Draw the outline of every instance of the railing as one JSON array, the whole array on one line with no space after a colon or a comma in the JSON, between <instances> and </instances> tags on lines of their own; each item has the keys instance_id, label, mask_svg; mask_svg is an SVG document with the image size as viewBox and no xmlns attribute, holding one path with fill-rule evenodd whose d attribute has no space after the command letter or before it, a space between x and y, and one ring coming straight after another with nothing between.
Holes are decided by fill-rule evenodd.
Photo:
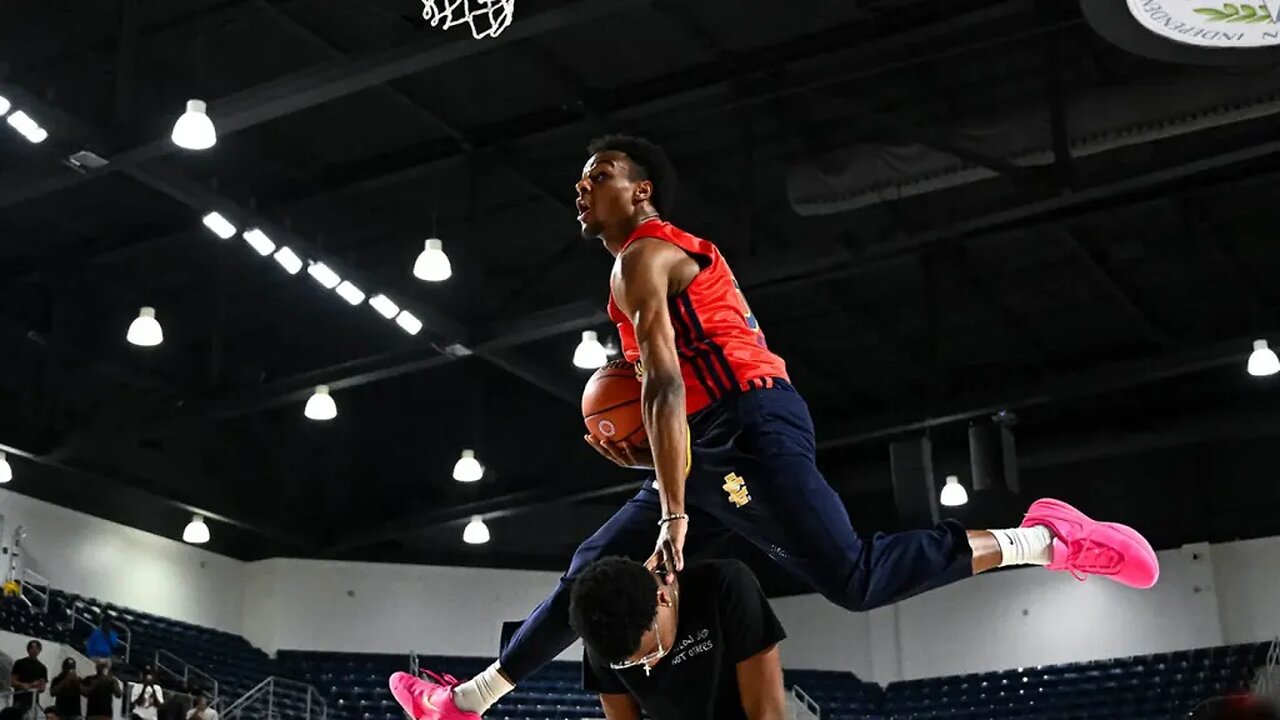
<instances>
[{"instance_id":1,"label":"railing","mask_svg":"<svg viewBox=\"0 0 1280 720\"><path fill-rule=\"evenodd\" d=\"M153 665L154 670L163 670L175 677L181 677L188 689L193 675L203 680L211 698L211 704L216 704L219 698L219 684L216 678L172 653L159 648L154 654Z\"/></svg>"},{"instance_id":2,"label":"railing","mask_svg":"<svg viewBox=\"0 0 1280 720\"><path fill-rule=\"evenodd\" d=\"M791 687L791 696L795 702L795 706L797 710L797 717L799 717L799 711L803 710L815 720L820 720L821 716L821 707L798 686Z\"/></svg>"},{"instance_id":3,"label":"railing","mask_svg":"<svg viewBox=\"0 0 1280 720\"><path fill-rule=\"evenodd\" d=\"M34 571L23 568L20 578L21 591L20 596L31 608L47 614L49 608L51 591L52 587L50 581ZM37 598L38 603L33 602L27 595L28 591Z\"/></svg>"},{"instance_id":4,"label":"railing","mask_svg":"<svg viewBox=\"0 0 1280 720\"><path fill-rule=\"evenodd\" d=\"M65 627L70 631L74 632L77 622L85 624L89 629L90 633L98 627L98 623L77 611L80 602L76 601L68 611L69 618L68 623ZM131 629L123 624L113 621L113 627L119 636L119 643L124 649L124 660L127 664L131 659L132 637Z\"/></svg>"},{"instance_id":5,"label":"railing","mask_svg":"<svg viewBox=\"0 0 1280 720\"><path fill-rule=\"evenodd\" d=\"M221 714L222 720L277 720L287 714L296 719L301 712L301 720L328 720L327 703L321 694L309 684L273 676L264 680L226 708ZM288 700L294 700L299 705L289 706Z\"/></svg>"},{"instance_id":6,"label":"railing","mask_svg":"<svg viewBox=\"0 0 1280 720\"><path fill-rule=\"evenodd\" d=\"M1274 698L1280 694L1280 684L1276 677L1277 665L1280 665L1280 638L1276 638L1270 643L1263 667L1257 671L1253 684L1253 690L1256 695Z\"/></svg>"},{"instance_id":7,"label":"railing","mask_svg":"<svg viewBox=\"0 0 1280 720\"><path fill-rule=\"evenodd\" d=\"M24 714L23 718L35 716L41 704L37 702L39 693L35 690L10 690L0 693L0 707L7 708L12 706L17 696L22 695L31 695L31 712ZM43 711L39 711L39 715L43 717Z\"/></svg>"}]
</instances>

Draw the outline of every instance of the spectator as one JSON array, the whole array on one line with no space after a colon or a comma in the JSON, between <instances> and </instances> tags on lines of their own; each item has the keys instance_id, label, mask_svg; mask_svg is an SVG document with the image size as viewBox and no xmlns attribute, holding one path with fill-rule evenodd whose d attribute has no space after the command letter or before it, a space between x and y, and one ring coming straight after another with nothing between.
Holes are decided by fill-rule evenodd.
<instances>
[{"instance_id":1,"label":"spectator","mask_svg":"<svg viewBox=\"0 0 1280 720\"><path fill-rule=\"evenodd\" d=\"M99 659L109 659L113 657L115 651L119 644L119 637L113 626L111 618L103 612L100 625L92 631L86 642L86 654L89 659L95 661Z\"/></svg>"},{"instance_id":2,"label":"spectator","mask_svg":"<svg viewBox=\"0 0 1280 720\"><path fill-rule=\"evenodd\" d=\"M160 688L155 682L151 669L147 667L144 671L141 683L133 685L131 693L130 717L134 720L158 720L158 710L163 701L163 694Z\"/></svg>"},{"instance_id":3,"label":"spectator","mask_svg":"<svg viewBox=\"0 0 1280 720\"><path fill-rule=\"evenodd\" d=\"M1280 709L1269 700L1250 695L1237 695L1213 699L1203 703L1194 710L1190 717L1194 720L1280 720Z\"/></svg>"},{"instance_id":4,"label":"spectator","mask_svg":"<svg viewBox=\"0 0 1280 720\"><path fill-rule=\"evenodd\" d=\"M76 662L74 658L69 657L63 660L61 672L53 680L51 684L51 694L54 700L52 709L56 710L57 720L78 720L83 716L81 679L78 675Z\"/></svg>"},{"instance_id":5,"label":"spectator","mask_svg":"<svg viewBox=\"0 0 1280 720\"><path fill-rule=\"evenodd\" d=\"M199 692L195 696L194 706L188 715L186 720L218 720L218 713L209 706L208 699L203 692Z\"/></svg>"},{"instance_id":6,"label":"spectator","mask_svg":"<svg viewBox=\"0 0 1280 720\"><path fill-rule=\"evenodd\" d=\"M43 648L41 641L32 639L26 645L28 655L14 663L11 672L10 683L14 691L13 706L20 708L25 713L30 710L41 692L43 692L48 681L48 672L46 667L38 658Z\"/></svg>"},{"instance_id":7,"label":"spectator","mask_svg":"<svg viewBox=\"0 0 1280 720\"><path fill-rule=\"evenodd\" d=\"M3 651L0 651L0 692L7 692L11 690L10 681L13 666L14 662L13 658Z\"/></svg>"},{"instance_id":8,"label":"spectator","mask_svg":"<svg viewBox=\"0 0 1280 720\"><path fill-rule=\"evenodd\" d=\"M105 660L96 661L96 674L91 678L87 678L82 681L82 692L86 697L86 720L113 720L115 714L113 708L114 698L123 697L123 692L118 680L113 676L110 662Z\"/></svg>"},{"instance_id":9,"label":"spectator","mask_svg":"<svg viewBox=\"0 0 1280 720\"><path fill-rule=\"evenodd\" d=\"M63 720L63 719L55 705L50 705L45 708L44 712L45 720Z\"/></svg>"},{"instance_id":10,"label":"spectator","mask_svg":"<svg viewBox=\"0 0 1280 720\"><path fill-rule=\"evenodd\" d=\"M191 708L190 686L184 684L179 686L180 692L168 692L158 712L158 720L186 720Z\"/></svg>"}]
</instances>

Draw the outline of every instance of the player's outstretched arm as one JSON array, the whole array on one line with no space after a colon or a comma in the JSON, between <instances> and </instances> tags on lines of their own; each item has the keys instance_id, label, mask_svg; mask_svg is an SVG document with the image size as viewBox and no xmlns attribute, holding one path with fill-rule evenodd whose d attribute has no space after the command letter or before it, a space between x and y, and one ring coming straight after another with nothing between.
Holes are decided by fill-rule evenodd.
<instances>
[{"instance_id":1,"label":"player's outstretched arm","mask_svg":"<svg viewBox=\"0 0 1280 720\"><path fill-rule=\"evenodd\" d=\"M612 279L614 300L633 324L643 370L641 404L645 427L651 447L664 518L680 517L662 525L655 557L660 553L672 571L683 570L683 546L688 523L685 506L685 483L690 461L685 392L668 303L673 275L680 264L694 262L681 249L654 238L641 238L631 244L619 258L618 268Z\"/></svg>"},{"instance_id":2,"label":"player's outstretched arm","mask_svg":"<svg viewBox=\"0 0 1280 720\"><path fill-rule=\"evenodd\" d=\"M634 699L629 694L600 694L599 698L604 709L606 720L641 720L640 708Z\"/></svg>"},{"instance_id":3,"label":"player's outstretched arm","mask_svg":"<svg viewBox=\"0 0 1280 720\"><path fill-rule=\"evenodd\" d=\"M779 649L776 644L762 652L738 663L736 667L736 671L742 705L747 718L751 720L785 720L787 716L787 707Z\"/></svg>"}]
</instances>

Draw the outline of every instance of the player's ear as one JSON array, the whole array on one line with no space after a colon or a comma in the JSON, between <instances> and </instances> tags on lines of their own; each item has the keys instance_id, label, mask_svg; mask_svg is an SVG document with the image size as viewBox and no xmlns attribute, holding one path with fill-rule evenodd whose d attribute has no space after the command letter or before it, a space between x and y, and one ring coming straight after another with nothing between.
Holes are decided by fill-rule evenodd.
<instances>
[{"instance_id":1,"label":"player's ear","mask_svg":"<svg viewBox=\"0 0 1280 720\"><path fill-rule=\"evenodd\" d=\"M664 586L658 588L657 593L658 605L661 607L672 607L672 596L669 587L664 585Z\"/></svg>"},{"instance_id":2,"label":"player's ear","mask_svg":"<svg viewBox=\"0 0 1280 720\"><path fill-rule=\"evenodd\" d=\"M643 180L636 183L633 190L633 201L638 204L648 201L652 198L653 188L653 183L649 180Z\"/></svg>"}]
</instances>

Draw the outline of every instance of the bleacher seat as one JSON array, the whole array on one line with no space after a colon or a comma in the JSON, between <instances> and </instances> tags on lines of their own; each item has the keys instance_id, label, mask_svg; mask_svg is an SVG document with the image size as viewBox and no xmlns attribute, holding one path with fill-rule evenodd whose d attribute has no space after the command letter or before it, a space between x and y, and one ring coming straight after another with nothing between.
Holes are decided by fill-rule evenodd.
<instances>
[{"instance_id":1,"label":"bleacher seat","mask_svg":"<svg viewBox=\"0 0 1280 720\"><path fill-rule=\"evenodd\" d=\"M1268 643L1208 648L1088 662L897 682L884 688L841 671L786 671L786 686L800 686L823 710L824 720L878 720L964 718L979 720L1047 720L1066 717L1088 720L1153 720L1180 717L1204 699L1246 689L1256 669L1266 661ZM274 661L242 637L53 590L48 613L35 612L19 599L0 601L0 629L82 647L88 631L81 622L74 633L66 630L66 609L78 606L91 618L105 613L132 629L132 666L150 664L157 650L167 650L218 679L223 698L236 699L270 675L296 679L316 687L326 698L334 720L404 720L387 687L386 678L393 672L410 669L408 655L282 651ZM503 699L486 717L501 720L562 720L604 716L596 695L581 689L581 664L559 661L548 666ZM480 658L423 657L420 665L465 679L484 669L492 660ZM303 715L305 696L281 692L275 714L282 720Z\"/></svg>"}]
</instances>

